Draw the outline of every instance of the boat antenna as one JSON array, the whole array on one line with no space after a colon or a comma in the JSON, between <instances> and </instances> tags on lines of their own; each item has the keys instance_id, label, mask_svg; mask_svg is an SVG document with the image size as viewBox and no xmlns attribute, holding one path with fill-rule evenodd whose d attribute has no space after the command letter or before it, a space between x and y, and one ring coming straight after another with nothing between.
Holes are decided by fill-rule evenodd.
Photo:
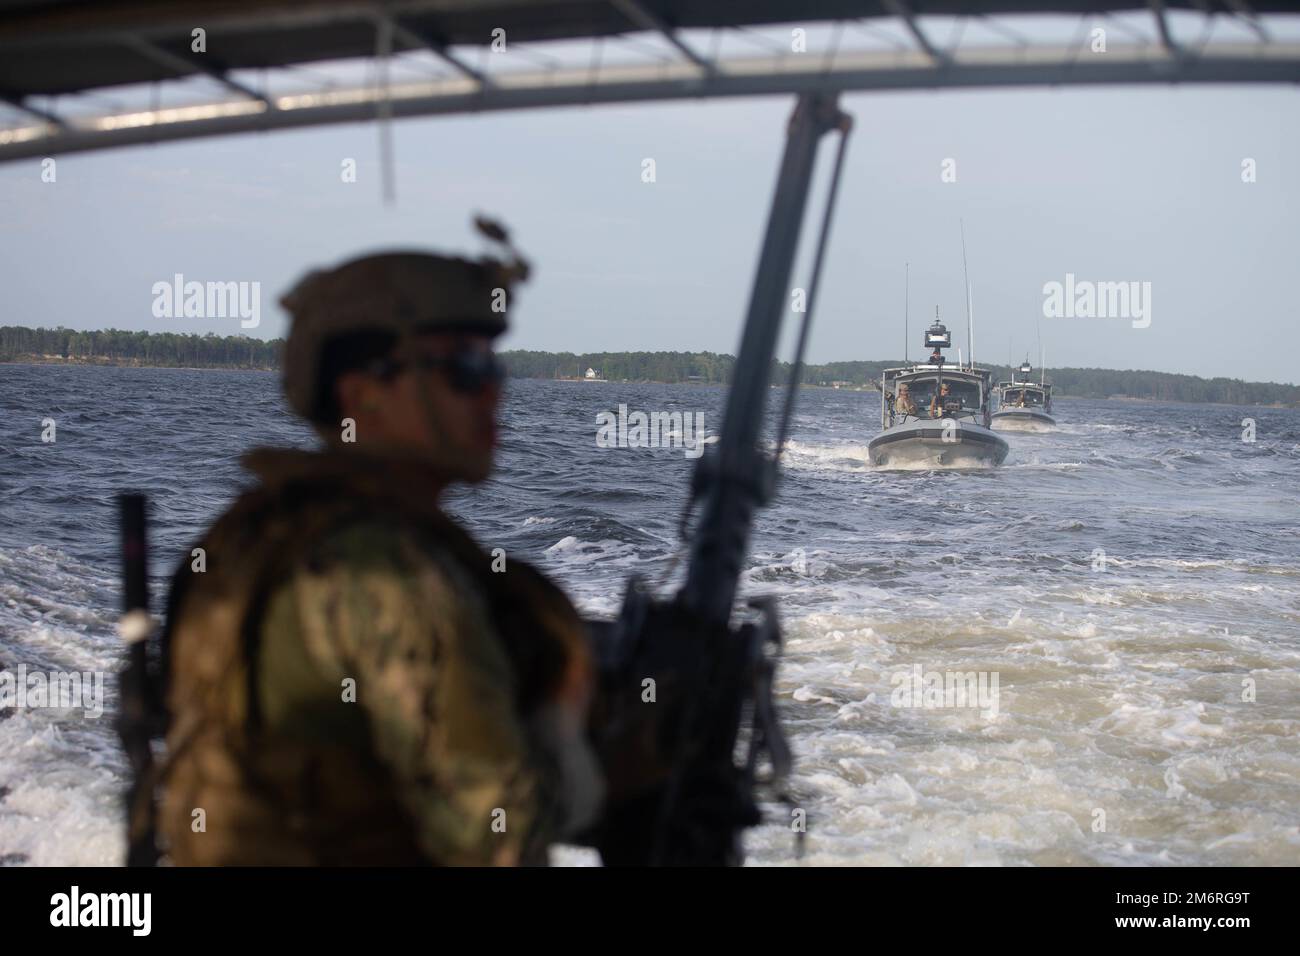
<instances>
[{"instance_id":1,"label":"boat antenna","mask_svg":"<svg viewBox=\"0 0 1300 956\"><path fill-rule=\"evenodd\" d=\"M967 266L967 260L964 236L964 220L960 220L963 258L963 270L965 275L968 324L968 356L970 367L974 368L973 349L973 323L971 291Z\"/></svg>"},{"instance_id":2,"label":"boat antenna","mask_svg":"<svg viewBox=\"0 0 1300 956\"><path fill-rule=\"evenodd\" d=\"M1045 363L1045 353L1043 349L1041 338L1041 317L1036 317L1036 325L1040 355L1040 384L1045 384L1045 373L1044 369Z\"/></svg>"},{"instance_id":3,"label":"boat antenna","mask_svg":"<svg viewBox=\"0 0 1300 956\"><path fill-rule=\"evenodd\" d=\"M908 364L908 344L910 336L909 327L910 283L910 263L905 263L905 342L904 365Z\"/></svg>"}]
</instances>

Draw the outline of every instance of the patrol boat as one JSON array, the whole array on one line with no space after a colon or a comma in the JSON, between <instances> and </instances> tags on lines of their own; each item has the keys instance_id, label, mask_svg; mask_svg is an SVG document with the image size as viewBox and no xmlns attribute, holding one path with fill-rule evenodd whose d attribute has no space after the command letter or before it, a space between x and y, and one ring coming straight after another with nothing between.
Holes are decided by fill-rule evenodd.
<instances>
[{"instance_id":1,"label":"patrol boat","mask_svg":"<svg viewBox=\"0 0 1300 956\"><path fill-rule=\"evenodd\" d=\"M925 347L933 349L927 363L887 369L882 373L882 431L868 443L868 461L874 466L892 469L954 469L992 467L1002 463L1010 450L1006 440L993 432L990 427L991 373L972 364L948 363L941 350L951 347L951 334L936 316L934 324L925 332Z\"/></svg>"},{"instance_id":2,"label":"patrol boat","mask_svg":"<svg viewBox=\"0 0 1300 956\"><path fill-rule=\"evenodd\" d=\"M998 383L995 389L998 399L999 410L992 414L992 429L999 431L1046 432L1055 430L1056 422L1052 415L1052 385L1045 383L1045 377L1040 373L1040 383L1032 382L1032 368L1027 359L1018 369L1013 371L1010 382Z\"/></svg>"}]
</instances>

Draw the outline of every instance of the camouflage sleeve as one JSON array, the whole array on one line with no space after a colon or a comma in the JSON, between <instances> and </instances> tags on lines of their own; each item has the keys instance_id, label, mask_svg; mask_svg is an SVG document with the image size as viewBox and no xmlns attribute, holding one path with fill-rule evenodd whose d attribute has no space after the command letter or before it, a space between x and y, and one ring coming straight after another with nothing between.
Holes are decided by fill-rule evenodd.
<instances>
[{"instance_id":1,"label":"camouflage sleeve","mask_svg":"<svg viewBox=\"0 0 1300 956\"><path fill-rule=\"evenodd\" d=\"M416 823L421 847L431 860L444 865L507 865L536 861L548 842L554 813L547 783L549 772L516 712L515 679L510 662L470 581L450 560L440 560L419 547L411 535L389 527L362 524L332 535L321 567L296 576L296 595L308 653L323 670L355 676L356 705L365 710L377 756L392 770L402 800Z\"/></svg>"}]
</instances>

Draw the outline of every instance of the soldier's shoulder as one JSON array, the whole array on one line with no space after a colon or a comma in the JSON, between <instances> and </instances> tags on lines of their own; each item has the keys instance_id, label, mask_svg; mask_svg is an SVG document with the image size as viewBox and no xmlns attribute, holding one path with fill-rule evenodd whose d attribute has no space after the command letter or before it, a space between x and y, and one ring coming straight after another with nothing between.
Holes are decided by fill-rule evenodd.
<instances>
[{"instance_id":1,"label":"soldier's shoulder","mask_svg":"<svg viewBox=\"0 0 1300 956\"><path fill-rule=\"evenodd\" d=\"M479 620L486 617L489 600L478 574L466 563L465 555L452 547L434 531L407 515L380 512L354 514L333 522L299 553L293 574L301 594L318 594L326 604L341 598L377 612L384 609L419 620Z\"/></svg>"},{"instance_id":2,"label":"soldier's shoulder","mask_svg":"<svg viewBox=\"0 0 1300 956\"><path fill-rule=\"evenodd\" d=\"M408 601L436 594L441 605L457 597L472 601L478 597L474 573L466 566L465 555L439 539L436 529L416 516L374 501L336 493L293 499L254 488L241 495L210 528L198 545L205 551L207 587L201 589L210 594L278 591L283 588L302 589L328 603L342 590L350 589L364 578L372 584L389 581L391 596ZM188 565L183 562L179 576L189 585Z\"/></svg>"},{"instance_id":3,"label":"soldier's shoulder","mask_svg":"<svg viewBox=\"0 0 1300 956\"><path fill-rule=\"evenodd\" d=\"M331 489L326 492L300 496L269 493L265 487L253 487L242 493L209 528L204 537L207 543L230 550L254 552L269 547L282 554L309 554L324 560L394 560L418 549L421 535L418 522L384 507Z\"/></svg>"},{"instance_id":4,"label":"soldier's shoulder","mask_svg":"<svg viewBox=\"0 0 1300 956\"><path fill-rule=\"evenodd\" d=\"M357 569L377 569L437 571L458 577L463 573L449 551L426 528L402 515L383 512L353 512L336 516L316 529L305 551L308 562L314 566L346 566Z\"/></svg>"}]
</instances>

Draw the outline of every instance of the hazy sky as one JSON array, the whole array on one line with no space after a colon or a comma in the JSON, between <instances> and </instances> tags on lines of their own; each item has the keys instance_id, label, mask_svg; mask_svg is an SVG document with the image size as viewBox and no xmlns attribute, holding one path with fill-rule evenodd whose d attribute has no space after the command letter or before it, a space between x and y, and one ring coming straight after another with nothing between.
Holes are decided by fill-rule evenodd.
<instances>
[{"instance_id":1,"label":"hazy sky","mask_svg":"<svg viewBox=\"0 0 1300 956\"><path fill-rule=\"evenodd\" d=\"M240 333L238 319L154 319L153 283L172 279L261 282L263 337L283 334L283 316L275 300L307 267L331 264L363 251L406 246L481 253L468 219L478 209L501 217L535 265L535 279L521 290L506 347L585 351L637 349L735 351L791 100L768 98L408 120L395 124L397 204L387 208L381 200L376 126L352 125L74 155L58 160L56 183L42 183L38 159L0 166L0 249L6 282L0 324ZM937 304L962 350L967 350L959 220L965 222L976 322L976 358L1002 363L1035 352L1038 326L1051 365L1139 368L1298 383L1296 278L1300 248L1300 95L1294 88L1244 86L858 94L843 100L856 119L810 350L811 361L898 358L903 346L904 262L911 262L911 356ZM1079 280L1150 282L1150 325L1139 329L1127 318L1043 318L1044 285L1069 273ZM821 189L813 195L803 246L810 251ZM340 164L349 156L358 162L359 182L343 183ZM641 182L644 158L656 162L657 182ZM1257 182L1242 183L1242 161L1254 159ZM956 160L956 182L942 182L944 160ZM831 158L830 138L823 144L821 186Z\"/></svg>"}]
</instances>

